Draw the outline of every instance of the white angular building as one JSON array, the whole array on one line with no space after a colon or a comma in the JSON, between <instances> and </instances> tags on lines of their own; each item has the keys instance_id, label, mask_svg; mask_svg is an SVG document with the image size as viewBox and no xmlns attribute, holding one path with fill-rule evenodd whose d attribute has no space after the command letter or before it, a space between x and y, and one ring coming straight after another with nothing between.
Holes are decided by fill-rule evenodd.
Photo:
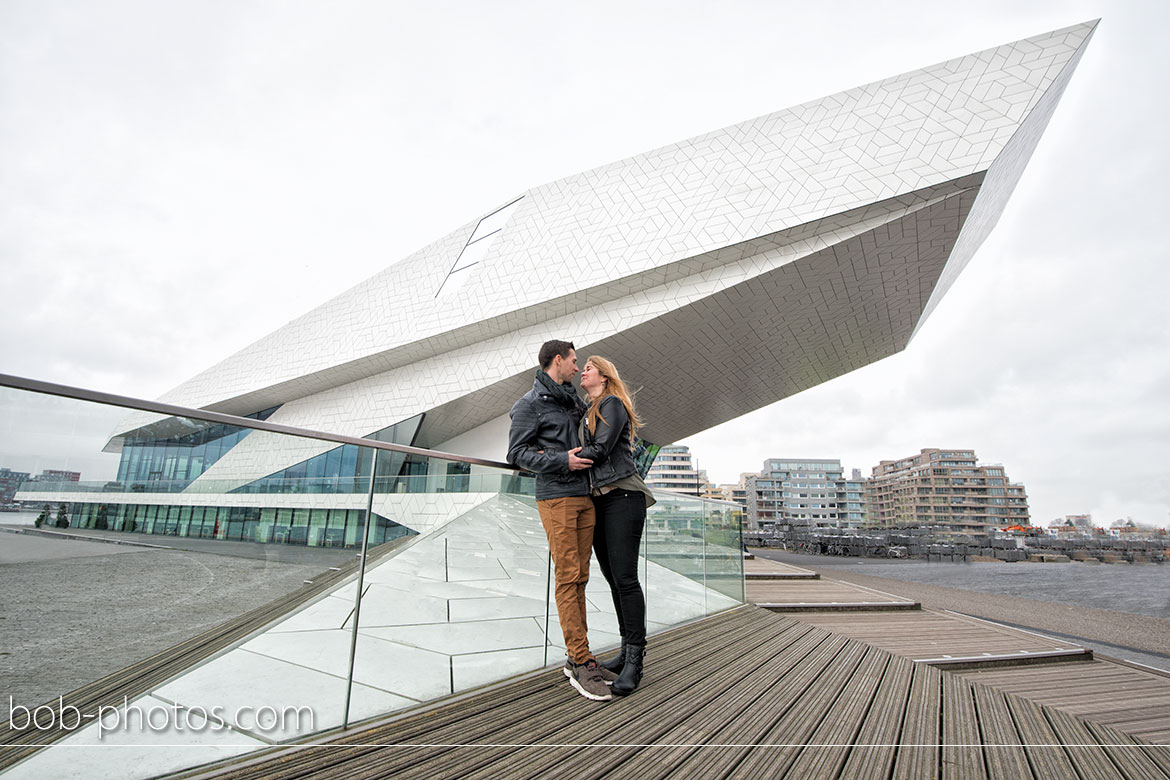
<instances>
[{"instance_id":1,"label":"white angular building","mask_svg":"<svg viewBox=\"0 0 1170 780\"><path fill-rule=\"evenodd\" d=\"M160 400L358 437L369 437L499 460L504 456L509 407L531 386L538 346L550 337L573 340L582 358L596 352L616 361L640 395L644 440L663 446L903 350L994 226L1072 74L1097 22L1090 22L1010 43L789 108L502 198L454 231L187 381ZM236 503L263 478L360 476L360 466L339 449L306 439L242 436L211 454L159 454L182 432L132 417L118 430L107 449L124 451L119 483L169 479L191 484L184 492L227 495Z\"/></svg>"},{"instance_id":2,"label":"white angular building","mask_svg":"<svg viewBox=\"0 0 1170 780\"><path fill-rule=\"evenodd\" d=\"M665 445L902 350L996 222L1096 26L1088 22L953 60L768 115L507 197L455 231L188 381L162 399L172 404L256 417L293 426L502 459L511 404L531 386L539 345L549 338L573 339L581 355L604 354L638 387L647 441ZM549 599L549 565L534 507L500 488L510 471L479 481L455 463L429 458L425 487L365 496L370 456L356 446L143 414L121 424L106 449L123 453L117 479L89 498L67 491L16 497L32 501L102 501L81 505L83 519L131 530L314 544L354 544L369 499L376 514L420 533L409 547L365 571L364 592L349 581L204 662L165 680L118 712L153 703L207 712L206 704L315 704L321 729L410 706L555 661L559 647ZM643 571L652 630L710 614L743 600L739 523L732 512L686 509L696 500L665 496L651 510ZM105 734L92 723L9 770L5 777L144 777L266 747L306 732L260 735L243 726L213 733ZM604 592L592 594L591 637L599 645L618 639ZM410 471L403 458L388 465Z\"/></svg>"}]
</instances>

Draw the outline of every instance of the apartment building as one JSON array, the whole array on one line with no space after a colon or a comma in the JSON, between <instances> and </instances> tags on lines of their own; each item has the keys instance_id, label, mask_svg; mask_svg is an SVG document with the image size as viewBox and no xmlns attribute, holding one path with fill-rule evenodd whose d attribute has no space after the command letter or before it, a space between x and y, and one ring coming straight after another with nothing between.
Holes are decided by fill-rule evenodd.
<instances>
[{"instance_id":1,"label":"apartment building","mask_svg":"<svg viewBox=\"0 0 1170 780\"><path fill-rule=\"evenodd\" d=\"M30 476L29 472L22 472L14 471L8 468L0 468L0 505L8 505L13 503L15 495L23 483L29 480Z\"/></svg>"},{"instance_id":2,"label":"apartment building","mask_svg":"<svg viewBox=\"0 0 1170 780\"><path fill-rule=\"evenodd\" d=\"M777 458L766 460L759 474L746 474L740 479L747 503L749 529L760 532L785 531L819 528L859 527L865 523L866 517L864 481L856 468L847 479L840 461L835 459L790 459Z\"/></svg>"},{"instance_id":3,"label":"apartment building","mask_svg":"<svg viewBox=\"0 0 1170 780\"><path fill-rule=\"evenodd\" d=\"M748 490L745 483L746 478L752 475L742 473L738 484L723 484L719 485L723 500L730 501L739 504L746 512L748 507Z\"/></svg>"},{"instance_id":4,"label":"apartment building","mask_svg":"<svg viewBox=\"0 0 1170 780\"><path fill-rule=\"evenodd\" d=\"M958 532L980 532L989 526L1028 525L1030 521L1026 492L1023 484L1010 482L1001 464L978 464L974 450L922 449L919 454L898 460L883 460L874 468L867 486L867 494L870 524L886 527L915 526L946 526Z\"/></svg>"},{"instance_id":5,"label":"apartment building","mask_svg":"<svg viewBox=\"0 0 1170 780\"><path fill-rule=\"evenodd\" d=\"M665 489L696 496L701 494L706 480L693 465L691 451L684 445L662 446L650 468L645 479L646 484L653 489Z\"/></svg>"}]
</instances>

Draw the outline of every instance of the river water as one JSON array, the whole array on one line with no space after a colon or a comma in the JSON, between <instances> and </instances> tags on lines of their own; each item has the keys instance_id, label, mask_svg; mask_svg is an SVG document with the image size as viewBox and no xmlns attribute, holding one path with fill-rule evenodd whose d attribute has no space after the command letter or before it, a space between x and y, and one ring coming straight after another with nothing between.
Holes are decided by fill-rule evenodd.
<instances>
[{"instance_id":1,"label":"river water","mask_svg":"<svg viewBox=\"0 0 1170 780\"><path fill-rule=\"evenodd\" d=\"M801 556L817 566L841 565L855 572L905 581L988 593L1021 597L1077 606L1084 606L1170 619L1170 564L1014 563L929 563L917 561L883 561Z\"/></svg>"},{"instance_id":2,"label":"river water","mask_svg":"<svg viewBox=\"0 0 1170 780\"><path fill-rule=\"evenodd\" d=\"M36 517L41 513L37 511L0 512L0 524L7 525L21 525L34 526ZM55 521L55 512L51 518L49 523L50 527Z\"/></svg>"}]
</instances>

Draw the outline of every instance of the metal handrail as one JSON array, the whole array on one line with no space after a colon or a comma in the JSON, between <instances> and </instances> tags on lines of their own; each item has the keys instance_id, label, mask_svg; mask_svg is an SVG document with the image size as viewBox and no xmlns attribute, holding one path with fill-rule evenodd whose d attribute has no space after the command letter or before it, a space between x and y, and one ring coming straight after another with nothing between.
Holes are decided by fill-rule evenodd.
<instances>
[{"instance_id":1,"label":"metal handrail","mask_svg":"<svg viewBox=\"0 0 1170 780\"><path fill-rule=\"evenodd\" d=\"M312 430L223 413L180 406L8 375L0 373L0 387L4 387L147 412L224 424L281 434L440 459L490 467L518 473L523 473L510 464L446 452Z\"/></svg>"}]
</instances>

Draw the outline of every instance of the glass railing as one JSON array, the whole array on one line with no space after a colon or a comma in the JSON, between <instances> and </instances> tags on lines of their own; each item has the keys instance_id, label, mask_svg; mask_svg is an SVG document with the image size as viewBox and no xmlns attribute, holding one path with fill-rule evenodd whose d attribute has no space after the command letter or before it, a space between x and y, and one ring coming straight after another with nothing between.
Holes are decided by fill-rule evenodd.
<instances>
[{"instance_id":1,"label":"glass railing","mask_svg":"<svg viewBox=\"0 0 1170 780\"><path fill-rule=\"evenodd\" d=\"M12 717L0 745L0 772L5 778L60 776L82 759L93 777L148 777L299 739L564 661L565 650L551 589L551 567L529 477L501 463L290 428L265 420L237 418L0 376L0 484L5 490L0 522L10 653L5 659ZM735 505L661 492L648 514L641 566L650 634L744 602L740 509ZM587 590L591 647L602 652L621 641L607 586L595 562ZM200 426L248 428L206 468L168 438L205 441ZM151 462L128 463L119 435L151 436ZM325 463L331 473L297 475L290 463Z\"/></svg>"}]
</instances>

